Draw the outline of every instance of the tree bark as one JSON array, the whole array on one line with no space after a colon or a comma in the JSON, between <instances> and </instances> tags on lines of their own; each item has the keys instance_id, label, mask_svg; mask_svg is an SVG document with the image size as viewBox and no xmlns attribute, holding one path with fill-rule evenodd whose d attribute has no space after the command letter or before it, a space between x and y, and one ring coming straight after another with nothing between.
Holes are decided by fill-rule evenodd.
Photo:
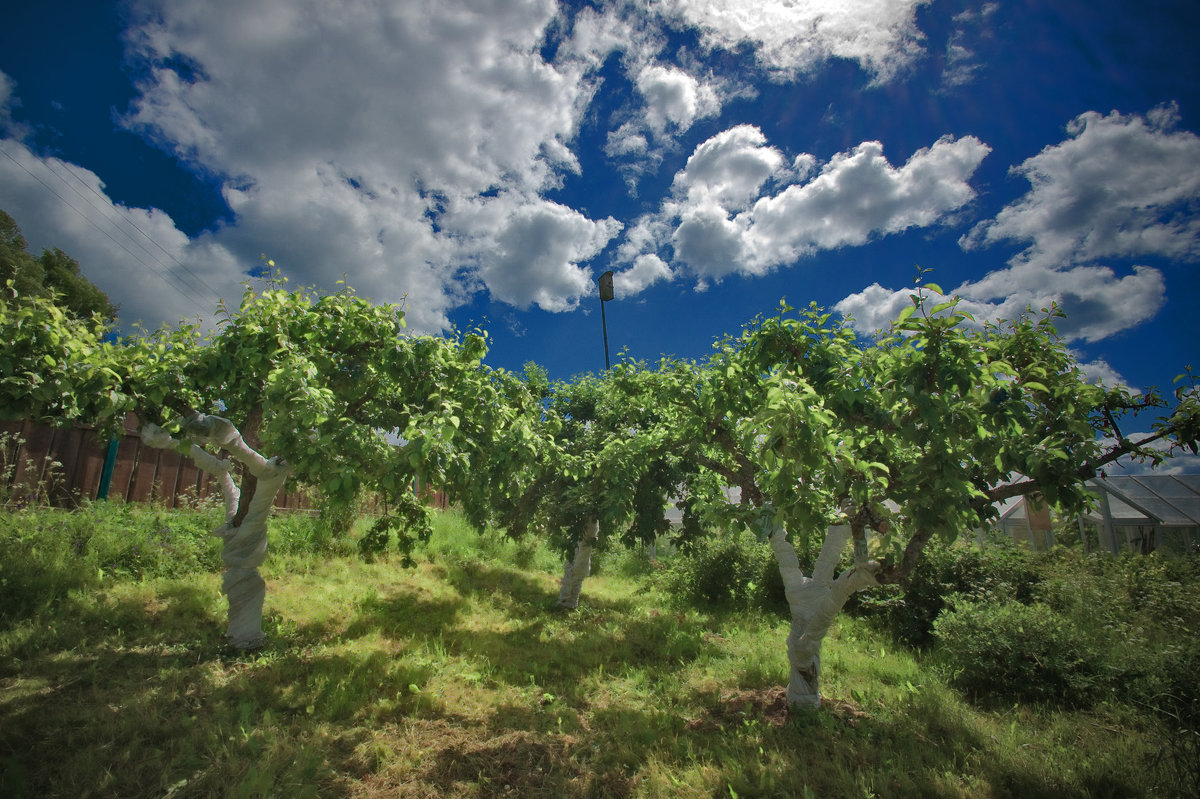
<instances>
[{"instance_id":1,"label":"tree bark","mask_svg":"<svg viewBox=\"0 0 1200 799\"><path fill-rule=\"evenodd\" d=\"M591 555L599 534L598 521L595 517L588 517L584 522L577 542L574 558L566 563L560 586L560 593L556 603L558 608L574 609L578 607L583 581L590 573Z\"/></svg>"},{"instance_id":2,"label":"tree bark","mask_svg":"<svg viewBox=\"0 0 1200 799\"><path fill-rule=\"evenodd\" d=\"M823 641L839 612L853 593L877 583L874 575L877 565L873 562L853 567L834 577L837 563L852 535L850 527L845 525L832 526L828 529L811 577L805 576L800 568L794 546L788 540L785 528L777 524L770 530L769 541L782 577L791 617L791 623L787 642L790 671L787 692L787 704L794 708L818 707L820 703L820 660Z\"/></svg>"},{"instance_id":3,"label":"tree bark","mask_svg":"<svg viewBox=\"0 0 1200 799\"><path fill-rule=\"evenodd\" d=\"M184 424L184 435L202 444L207 443L220 447L241 463L254 478L248 501L244 502L232 477L233 462L215 456L193 442L190 453L198 467L215 475L219 480L226 512L226 521L211 533L223 540L222 560L226 567L222 582L222 591L229 601L227 641L238 650L260 647L265 637L262 628L262 610L265 597L265 583L258 571L267 554L267 524L275 497L290 472L286 464L276 459L267 459L248 445L234 425L219 416L195 415ZM142 437L146 445L161 448L180 444L154 424L143 426Z\"/></svg>"}]
</instances>

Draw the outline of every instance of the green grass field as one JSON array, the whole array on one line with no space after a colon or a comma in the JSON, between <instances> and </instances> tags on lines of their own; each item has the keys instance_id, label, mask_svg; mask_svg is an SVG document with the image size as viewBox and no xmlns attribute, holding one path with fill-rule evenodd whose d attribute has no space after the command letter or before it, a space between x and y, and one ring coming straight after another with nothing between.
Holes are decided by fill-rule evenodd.
<instances>
[{"instance_id":1,"label":"green grass field","mask_svg":"<svg viewBox=\"0 0 1200 799\"><path fill-rule=\"evenodd\" d=\"M474 532L452 514L444 515L413 569L385 557L368 563L328 540L306 548L305 522L276 521L267 565L266 647L242 655L223 647L224 613L215 540L203 536L214 511L185 514L114 507L65 513L3 513L0 536L4 608L0 610L0 795L7 797L600 797L1129 797L1169 795L1155 767L1155 722L1132 705L1108 702L1084 711L1020 706L977 708L950 687L938 669L864 620L844 615L825 646L823 708L796 718L783 709L786 622L775 615L678 606L632 562L633 554L601 560L577 612L556 611L557 564L550 552Z\"/></svg>"}]
</instances>

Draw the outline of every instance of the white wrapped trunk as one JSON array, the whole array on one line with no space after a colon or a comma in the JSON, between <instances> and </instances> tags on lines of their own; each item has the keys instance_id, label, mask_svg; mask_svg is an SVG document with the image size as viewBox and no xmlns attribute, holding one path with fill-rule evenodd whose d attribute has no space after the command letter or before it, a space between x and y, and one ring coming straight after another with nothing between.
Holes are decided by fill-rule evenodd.
<instances>
[{"instance_id":1,"label":"white wrapped trunk","mask_svg":"<svg viewBox=\"0 0 1200 799\"><path fill-rule=\"evenodd\" d=\"M265 582L257 570L267 555L267 525L275 497L285 481L289 471L286 465L276 459L266 459L247 444L235 426L221 417L200 415L188 422L185 433L194 440L219 446L244 465L257 480L246 513L239 523L236 519L240 495L231 473L233 468L231 461L219 458L196 444L192 444L189 453L198 467L216 476L220 485L226 512L225 522L211 533L223 540L222 557L225 568L221 588L229 603L227 639L234 648L249 649L261 646L265 636L262 630L262 612L265 595ZM160 448L176 446L180 443L153 424L143 426L142 439L147 445Z\"/></svg>"},{"instance_id":2,"label":"white wrapped trunk","mask_svg":"<svg viewBox=\"0 0 1200 799\"><path fill-rule=\"evenodd\" d=\"M590 516L584 523L577 542L574 558L566 563L560 587L560 593L556 603L558 607L573 609L578 608L583 581L590 573L591 554L599 533L598 520Z\"/></svg>"},{"instance_id":3,"label":"white wrapped trunk","mask_svg":"<svg viewBox=\"0 0 1200 799\"><path fill-rule=\"evenodd\" d=\"M875 584L876 563L862 562L834 577L834 573L841 554L852 536L850 526L829 526L811 577L804 575L799 566L795 550L782 526L773 527L769 539L783 582L791 616L791 624L787 642L790 670L786 701L790 707L817 707L820 703L819 683L821 645L834 620L848 599L854 592Z\"/></svg>"}]
</instances>

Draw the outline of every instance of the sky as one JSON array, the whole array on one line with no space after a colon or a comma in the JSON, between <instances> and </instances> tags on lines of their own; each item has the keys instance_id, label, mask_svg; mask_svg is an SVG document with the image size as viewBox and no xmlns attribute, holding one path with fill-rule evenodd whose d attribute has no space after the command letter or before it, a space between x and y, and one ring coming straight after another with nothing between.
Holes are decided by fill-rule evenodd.
<instances>
[{"instance_id":1,"label":"sky","mask_svg":"<svg viewBox=\"0 0 1200 799\"><path fill-rule=\"evenodd\" d=\"M220 299L234 303L269 258L293 284L336 290L341 279L375 302L406 302L410 329L428 334L482 325L492 337L489 365L517 370L531 360L563 379L604 368L604 327L612 358L705 357L714 341L786 301L839 311L864 335L888 324L907 303L918 266L982 322L1058 304L1062 337L1094 379L1169 392L1185 364L1200 367L1200 47L1200 6L1191 0L1019 0L674 0L570 3L551 0L47 0L6 4L0 29L0 206L18 222L34 253L58 246L119 305L122 326L213 319ZM601 309L596 278L612 269L616 296Z\"/></svg>"}]
</instances>

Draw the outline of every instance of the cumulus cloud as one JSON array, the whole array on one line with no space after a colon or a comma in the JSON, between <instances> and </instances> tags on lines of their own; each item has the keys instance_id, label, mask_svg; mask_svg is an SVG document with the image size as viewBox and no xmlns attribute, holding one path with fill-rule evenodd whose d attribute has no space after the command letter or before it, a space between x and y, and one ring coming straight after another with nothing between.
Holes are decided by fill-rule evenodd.
<instances>
[{"instance_id":1,"label":"cumulus cloud","mask_svg":"<svg viewBox=\"0 0 1200 799\"><path fill-rule=\"evenodd\" d=\"M751 125L739 125L716 135L698 146L674 181L675 193L684 197L686 202L698 205L710 200L723 210L746 209L767 180L779 173L785 163L784 155L776 149L768 146L761 130Z\"/></svg>"},{"instance_id":2,"label":"cumulus cloud","mask_svg":"<svg viewBox=\"0 0 1200 799\"><path fill-rule=\"evenodd\" d=\"M313 1L271 0L250 4L226 0L201 7L183 0L145 0L135 3L127 38L130 57L143 73L124 123L178 156L221 178L236 221L213 236L244 257L266 250L299 281L325 283L349 271L357 288L380 302L407 296L415 329L435 330L446 326L447 312L484 286L499 299L554 310L571 308L589 281L578 260L594 254L613 226L550 208L538 197L580 168L570 146L595 87L586 74L627 31L595 19L590 41L567 42L555 63L545 61L538 48L558 9L550 0L514 0L471 9L440 2L326 4ZM537 250L522 237L535 228L551 235ZM496 204L502 194L504 212L481 212L479 207ZM481 243L498 245L494 251L470 248ZM534 257L529 265L514 259L523 253ZM587 38L588 21L576 27Z\"/></svg>"},{"instance_id":3,"label":"cumulus cloud","mask_svg":"<svg viewBox=\"0 0 1200 799\"><path fill-rule=\"evenodd\" d=\"M0 208L21 210L14 215L32 252L58 247L83 265L86 275L121 306L121 320L126 326L140 320L150 328L207 313L210 319L220 297L240 297L244 272L228 249L206 234L190 240L162 210L131 208L114 202L106 195L104 184L95 173L53 157L37 156L22 144L8 138L0 146Z\"/></svg>"},{"instance_id":4,"label":"cumulus cloud","mask_svg":"<svg viewBox=\"0 0 1200 799\"><path fill-rule=\"evenodd\" d=\"M621 229L621 224L610 218L596 222L565 206L553 202L502 195L496 198L483 198L448 216L449 221L463 229L487 231L482 237L469 242L468 251L487 254L478 256L480 277L488 286L493 297L523 309L535 304L547 311L567 311L577 307L579 298L594 291L591 272L579 265L597 255Z\"/></svg>"},{"instance_id":5,"label":"cumulus cloud","mask_svg":"<svg viewBox=\"0 0 1200 799\"><path fill-rule=\"evenodd\" d=\"M679 137L687 132L697 120L716 116L720 113L724 100L738 92L722 81L697 78L681 67L661 65L651 58L652 47L647 45L634 56L626 58L626 72L642 101L639 107L627 109L616 117L625 120L614 130L610 131L605 149L606 155L615 160L631 189L635 191L639 179L660 167L666 153L674 150Z\"/></svg>"},{"instance_id":6,"label":"cumulus cloud","mask_svg":"<svg viewBox=\"0 0 1200 799\"><path fill-rule=\"evenodd\" d=\"M1147 254L1190 260L1200 259L1200 217L1195 214L1200 195L1200 137L1187 131L1172 132L1179 110L1167 105L1146 116L1086 112L1067 125L1069 138L1014 167L1012 173L1029 181L1031 188L1022 198L1004 208L995 218L976 225L962 240L963 247L972 248L1009 240L1028 243L1019 261L1052 267L1112 257L1128 257Z\"/></svg>"},{"instance_id":7,"label":"cumulus cloud","mask_svg":"<svg viewBox=\"0 0 1200 799\"><path fill-rule=\"evenodd\" d=\"M686 66L667 66L656 62L665 46L663 37L646 32L646 14L655 15L669 27L695 30L704 49L736 51L750 45L756 62L775 80L793 80L835 57L855 61L879 84L888 82L924 52L914 10L928 0L866 0L852 4L836 0L665 0L636 6L637 22L623 18L620 5L609 6L603 14L583 14L584 30L579 38L590 43L588 53L596 53L598 42L610 43L617 29L630 38L624 46L626 73L645 105L629 110L609 134L604 152L617 161L632 193L645 175L657 169L676 143L676 139L699 119L716 116L732 98L753 96L757 90L737 75L718 77L697 67L685 51L673 55Z\"/></svg>"},{"instance_id":8,"label":"cumulus cloud","mask_svg":"<svg viewBox=\"0 0 1200 799\"><path fill-rule=\"evenodd\" d=\"M835 304L833 310L852 321L853 328L864 335L889 328L903 310L912 305L913 289L893 290L874 283L860 291L850 295ZM962 324L982 329L984 323L1015 319L1025 315L1031 307L1036 311L1049 306L1030 302L1031 295L1013 296L1000 303L983 302L967 298L957 291L944 295L926 290L926 307L930 308L952 298L959 300L953 311L968 314L970 318ZM1110 386L1127 384L1125 380L1105 359L1089 360L1074 352L1079 361L1079 366L1090 382L1101 382ZM1058 331L1069 338L1082 338L1072 333L1074 321L1058 319ZM1105 288L1098 288L1097 293L1103 296L1107 293ZM942 315L952 312L946 309Z\"/></svg>"},{"instance_id":9,"label":"cumulus cloud","mask_svg":"<svg viewBox=\"0 0 1200 799\"><path fill-rule=\"evenodd\" d=\"M137 93L119 121L196 171L218 180L233 216L191 241L161 211L125 208L108 201L95 174L25 151L20 158L32 172L71 167L92 185L107 213L160 232L164 274L201 275L209 287L157 306L165 322L178 311L208 312L213 292L235 298L233 286L267 252L295 282L327 287L347 273L357 289L377 302L407 299L413 330L445 329L449 313L481 291L520 307L567 311L595 289L588 261L603 252L621 228L614 219L594 219L545 198L581 169L572 147L600 85L599 71L616 52L635 93L608 141L609 155L625 162L627 179L653 167L697 121L717 115L728 98L748 89L702 65L697 53L666 53L666 28L692 27L705 48L739 48L750 42L762 66L779 76L794 75L833 57L855 60L877 80L886 80L922 52L913 14L923 0L869 0L855 8L830 0L791 3L682 0L648 5L608 4L565 14L553 0L506 0L467 6L432 0L387 4L309 0L214 1L200 6L188 0L130 0L125 37L127 58ZM621 283L631 294L677 275L686 264L700 283L733 271L757 274L808 251L928 222L948 200L931 197L928 212L880 207L851 223L848 206L822 208L839 190L816 191L835 171L852 179L846 164L828 163L809 192L763 193L816 175L816 159L805 154L789 160L746 130L738 130L696 151L658 220L637 220L620 246ZM45 231L25 213L30 239L60 245L88 263L88 273L104 288L129 285L129 259L108 245ZM19 141L13 83L0 74L0 126ZM819 211L844 237L790 222L791 213ZM128 314L144 315L137 290L114 292ZM13 160L7 197L31 184ZM42 200L56 206L41 219L79 219L64 202ZM920 186L896 205L922 202ZM846 159L883 160L864 149ZM668 264L664 249L674 243L677 263ZM900 184L920 178L905 165ZM39 207L22 196L22 208Z\"/></svg>"},{"instance_id":10,"label":"cumulus cloud","mask_svg":"<svg viewBox=\"0 0 1200 799\"><path fill-rule=\"evenodd\" d=\"M756 231L758 258L769 263L781 263L815 250L863 244L873 235L897 233L909 228L929 226L972 200L976 194L967 181L991 149L972 135L956 139L945 137L913 154L903 166L896 169L884 158L880 142L864 142L849 153L838 154L809 182L790 186L778 195L760 199L750 213Z\"/></svg>"},{"instance_id":11,"label":"cumulus cloud","mask_svg":"<svg viewBox=\"0 0 1200 799\"><path fill-rule=\"evenodd\" d=\"M889 80L923 54L922 36L916 24L916 10L929 0L860 0L850 3L839 0L664 0L653 5L660 13L697 28L708 46L732 50L744 43L753 43L758 61L768 70L786 79L812 69L832 57L856 61L879 82Z\"/></svg>"},{"instance_id":12,"label":"cumulus cloud","mask_svg":"<svg viewBox=\"0 0 1200 799\"><path fill-rule=\"evenodd\" d=\"M636 76L636 87L645 99L647 107L646 120L649 127L660 135L670 127L683 131L689 129L696 119L716 115L720 110L720 102L713 87L703 84L683 70L659 65L647 65Z\"/></svg>"},{"instance_id":13,"label":"cumulus cloud","mask_svg":"<svg viewBox=\"0 0 1200 799\"><path fill-rule=\"evenodd\" d=\"M759 128L742 125L723 132L698 146L684 169L675 177L672 197L654 217L635 226L640 236L635 246L621 247L619 256L626 258L671 244L675 260L703 282L734 273L758 275L824 249L863 244L873 237L934 224L972 200L975 194L967 181L990 149L975 137L943 138L913 154L902 167L894 167L884 158L879 142L864 142L849 152L837 154L819 169L815 158L807 153L788 161L780 151L769 146Z\"/></svg>"},{"instance_id":14,"label":"cumulus cloud","mask_svg":"<svg viewBox=\"0 0 1200 799\"><path fill-rule=\"evenodd\" d=\"M1166 300L1165 280L1159 269L1134 263L1123 271L1095 261L1153 256L1182 260L1200 259L1200 218L1195 213L1200 201L1200 138L1189 132L1172 132L1178 113L1174 106L1163 106L1144 116L1088 112L1075 119L1066 129L1070 137L1013 168L1012 173L1029 181L1030 191L1003 208L994 218L978 223L959 242L967 250L1012 240L1027 246L1010 260L1009 265L951 290L980 321L1017 317L1031 306L1035 310L1057 304L1067 315L1056 325L1067 340L1098 341L1151 319ZM907 299L908 290L890 291L876 284L839 302L836 309L854 316L856 328L865 333L888 325ZM1096 365L1097 376L1112 370Z\"/></svg>"},{"instance_id":15,"label":"cumulus cloud","mask_svg":"<svg viewBox=\"0 0 1200 799\"><path fill-rule=\"evenodd\" d=\"M614 292L616 296L623 297L635 296L657 282L669 282L673 277L673 272L667 263L658 256L653 254L643 254L635 258L631 268L614 274Z\"/></svg>"},{"instance_id":16,"label":"cumulus cloud","mask_svg":"<svg viewBox=\"0 0 1200 799\"><path fill-rule=\"evenodd\" d=\"M981 281L967 282L953 289L950 294L960 299L960 309L968 312L979 322L1017 318L1031 309L1036 311L1056 305L1067 313L1066 318L1056 320L1056 329L1067 340L1097 341L1150 319L1165 300L1165 285L1160 271L1144 266L1135 266L1132 274L1119 276L1108 266L1080 266L1064 270L1049 270L1027 264L991 273ZM864 333L888 327L909 301L910 289L889 290L876 283L859 292L848 296L835 305L835 309L855 319L855 328Z\"/></svg>"}]
</instances>

